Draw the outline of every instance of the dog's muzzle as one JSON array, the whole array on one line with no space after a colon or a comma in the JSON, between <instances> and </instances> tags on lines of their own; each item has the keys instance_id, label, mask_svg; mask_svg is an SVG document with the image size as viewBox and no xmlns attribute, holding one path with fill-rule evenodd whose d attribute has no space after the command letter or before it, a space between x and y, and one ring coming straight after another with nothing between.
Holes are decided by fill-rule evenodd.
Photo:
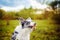
<instances>
[{"instance_id":1,"label":"dog's muzzle","mask_svg":"<svg viewBox=\"0 0 60 40\"><path fill-rule=\"evenodd\" d=\"M36 26L36 24L35 22L33 26L32 25L27 27L32 28Z\"/></svg>"}]
</instances>

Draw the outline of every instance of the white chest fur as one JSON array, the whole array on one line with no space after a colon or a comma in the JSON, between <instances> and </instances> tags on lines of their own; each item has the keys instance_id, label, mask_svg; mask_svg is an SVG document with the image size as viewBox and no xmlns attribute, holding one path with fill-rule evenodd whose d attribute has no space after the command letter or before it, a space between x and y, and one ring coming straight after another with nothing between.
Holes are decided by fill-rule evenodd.
<instances>
[{"instance_id":1,"label":"white chest fur","mask_svg":"<svg viewBox=\"0 0 60 40\"><path fill-rule=\"evenodd\" d=\"M19 33L16 35L16 40L30 40L30 34L32 30L31 28L23 28L23 30L21 26L17 26L15 30L16 31Z\"/></svg>"}]
</instances>

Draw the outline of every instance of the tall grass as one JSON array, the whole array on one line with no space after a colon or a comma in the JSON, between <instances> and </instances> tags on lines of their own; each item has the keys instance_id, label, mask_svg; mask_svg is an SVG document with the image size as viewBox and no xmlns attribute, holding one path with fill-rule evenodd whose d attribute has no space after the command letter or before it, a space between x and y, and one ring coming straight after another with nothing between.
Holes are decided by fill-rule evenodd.
<instances>
[{"instance_id":1,"label":"tall grass","mask_svg":"<svg viewBox=\"0 0 60 40\"><path fill-rule=\"evenodd\" d=\"M37 25L36 26L36 30L35 30L32 32L30 38L31 36L30 40L56 40L57 38L56 33L54 29L55 29L55 25L51 24L50 25L48 20L33 20L35 21ZM12 34L16 26L19 25L19 21L17 20L11 20L10 19L9 24L8 26L5 20L0 20L1 24L0 22L0 40L10 40Z\"/></svg>"}]
</instances>

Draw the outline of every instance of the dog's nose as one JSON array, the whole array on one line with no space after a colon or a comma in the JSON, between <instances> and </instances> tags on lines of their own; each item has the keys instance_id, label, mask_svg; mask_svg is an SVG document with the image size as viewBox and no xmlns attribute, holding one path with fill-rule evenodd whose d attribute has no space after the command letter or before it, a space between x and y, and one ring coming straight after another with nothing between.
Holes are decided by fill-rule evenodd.
<instances>
[{"instance_id":1,"label":"dog's nose","mask_svg":"<svg viewBox=\"0 0 60 40\"><path fill-rule=\"evenodd\" d=\"M32 28L34 26L29 26L29 28Z\"/></svg>"}]
</instances>

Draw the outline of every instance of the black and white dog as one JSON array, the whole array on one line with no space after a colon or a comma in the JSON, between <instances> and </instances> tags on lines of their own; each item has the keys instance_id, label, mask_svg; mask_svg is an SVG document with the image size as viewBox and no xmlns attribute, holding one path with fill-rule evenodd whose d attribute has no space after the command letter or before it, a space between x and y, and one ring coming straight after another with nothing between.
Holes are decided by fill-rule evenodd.
<instances>
[{"instance_id":1,"label":"black and white dog","mask_svg":"<svg viewBox=\"0 0 60 40\"><path fill-rule=\"evenodd\" d=\"M22 24L16 27L12 36L12 40L30 40L30 33L35 29L36 23L32 21L30 17L26 19L26 20L22 18L20 18L21 23Z\"/></svg>"}]
</instances>

